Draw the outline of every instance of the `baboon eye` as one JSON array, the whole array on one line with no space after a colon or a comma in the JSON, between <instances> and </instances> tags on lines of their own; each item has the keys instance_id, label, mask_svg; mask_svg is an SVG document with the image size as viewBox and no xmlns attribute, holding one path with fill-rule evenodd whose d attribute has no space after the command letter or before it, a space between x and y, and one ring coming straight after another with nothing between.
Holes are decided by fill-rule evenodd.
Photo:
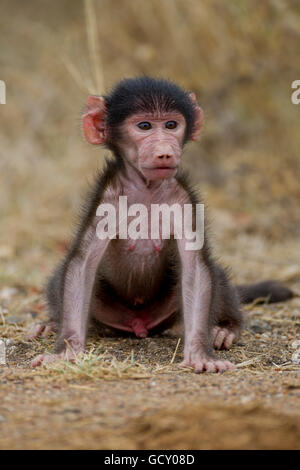
<instances>
[{"instance_id":1,"label":"baboon eye","mask_svg":"<svg viewBox=\"0 0 300 470\"><path fill-rule=\"evenodd\" d=\"M165 125L166 128L169 129L175 129L177 126L177 122L175 121L168 121Z\"/></svg>"},{"instance_id":2,"label":"baboon eye","mask_svg":"<svg viewBox=\"0 0 300 470\"><path fill-rule=\"evenodd\" d=\"M152 128L151 123L149 122L140 122L138 125L138 127L142 130L148 130Z\"/></svg>"}]
</instances>

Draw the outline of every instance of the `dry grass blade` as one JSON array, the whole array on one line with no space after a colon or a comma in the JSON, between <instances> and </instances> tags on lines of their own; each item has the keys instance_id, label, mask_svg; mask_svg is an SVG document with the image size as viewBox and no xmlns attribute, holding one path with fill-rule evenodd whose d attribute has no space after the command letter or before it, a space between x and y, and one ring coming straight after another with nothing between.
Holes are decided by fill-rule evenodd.
<instances>
[{"instance_id":1,"label":"dry grass blade","mask_svg":"<svg viewBox=\"0 0 300 470\"><path fill-rule=\"evenodd\" d=\"M300 321L295 320L291 320L284 318L274 318L270 316L265 315L260 317L261 320L275 324L290 325L300 325Z\"/></svg>"},{"instance_id":2,"label":"dry grass blade","mask_svg":"<svg viewBox=\"0 0 300 470\"><path fill-rule=\"evenodd\" d=\"M80 72L79 71L72 62L66 55L64 55L62 61L67 70L75 82L78 87L85 93L92 93L93 89L92 85L91 84L87 84L87 80L83 79Z\"/></svg>"},{"instance_id":3,"label":"dry grass blade","mask_svg":"<svg viewBox=\"0 0 300 470\"><path fill-rule=\"evenodd\" d=\"M103 67L101 62L101 58L99 40L97 28L96 16L95 7L93 0L85 0L84 4L85 6L85 13L86 31L88 43L88 47L91 66L93 73L94 90L94 94L100 94L104 92L104 84Z\"/></svg>"},{"instance_id":4,"label":"dry grass blade","mask_svg":"<svg viewBox=\"0 0 300 470\"><path fill-rule=\"evenodd\" d=\"M136 362L132 362L132 356L131 356L124 360L120 361L113 357L108 352L100 353L100 355L96 348L92 348L89 352L77 355L74 362L62 361L47 365L47 371L57 372L63 379L63 380L70 381L74 379L92 379L93 381L102 380L112 380L128 378L135 379L144 379L152 377L152 372L149 367Z\"/></svg>"},{"instance_id":5,"label":"dry grass blade","mask_svg":"<svg viewBox=\"0 0 300 470\"><path fill-rule=\"evenodd\" d=\"M176 347L171 360L170 363L171 364L173 364L174 361L176 356L179 345L181 341L181 338L179 338L177 342Z\"/></svg>"},{"instance_id":6,"label":"dry grass blade","mask_svg":"<svg viewBox=\"0 0 300 470\"><path fill-rule=\"evenodd\" d=\"M251 365L256 364L261 361L261 357L259 356L252 358L236 365L235 367L238 368L242 368L247 367Z\"/></svg>"}]
</instances>

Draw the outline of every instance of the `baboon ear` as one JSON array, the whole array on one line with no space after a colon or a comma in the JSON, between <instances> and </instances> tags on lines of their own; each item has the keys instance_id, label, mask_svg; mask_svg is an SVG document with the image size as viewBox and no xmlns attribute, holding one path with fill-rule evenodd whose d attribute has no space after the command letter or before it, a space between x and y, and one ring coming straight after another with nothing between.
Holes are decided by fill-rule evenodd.
<instances>
[{"instance_id":1,"label":"baboon ear","mask_svg":"<svg viewBox=\"0 0 300 470\"><path fill-rule=\"evenodd\" d=\"M98 144L104 144L107 140L107 132L106 117L107 111L105 98L101 96L88 96L85 111L82 117L82 122L83 132L86 139L89 143L97 145Z\"/></svg>"},{"instance_id":2,"label":"baboon ear","mask_svg":"<svg viewBox=\"0 0 300 470\"><path fill-rule=\"evenodd\" d=\"M200 134L203 124L203 111L201 107L199 105L197 101L196 95L193 93L189 93L189 97L193 105L195 113L195 121L193 127L192 133L190 137L191 140L195 141L199 138Z\"/></svg>"}]
</instances>

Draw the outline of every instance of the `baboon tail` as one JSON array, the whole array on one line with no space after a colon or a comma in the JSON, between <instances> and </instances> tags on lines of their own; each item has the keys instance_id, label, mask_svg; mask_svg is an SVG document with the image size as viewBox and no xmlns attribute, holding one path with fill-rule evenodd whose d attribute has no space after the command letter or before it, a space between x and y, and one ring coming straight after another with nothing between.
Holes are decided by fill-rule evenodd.
<instances>
[{"instance_id":1,"label":"baboon tail","mask_svg":"<svg viewBox=\"0 0 300 470\"><path fill-rule=\"evenodd\" d=\"M265 301L271 303L284 301L289 299L293 297L293 292L288 288L277 281L269 280L252 284L238 285L236 286L239 297L242 303L250 303L257 299L261 298L263 303Z\"/></svg>"}]
</instances>

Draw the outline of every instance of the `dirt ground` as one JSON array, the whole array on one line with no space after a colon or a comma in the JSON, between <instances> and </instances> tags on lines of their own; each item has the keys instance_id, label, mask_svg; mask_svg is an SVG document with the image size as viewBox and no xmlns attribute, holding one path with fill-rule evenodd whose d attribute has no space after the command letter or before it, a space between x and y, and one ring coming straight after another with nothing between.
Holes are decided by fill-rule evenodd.
<instances>
[{"instance_id":1,"label":"dirt ground","mask_svg":"<svg viewBox=\"0 0 300 470\"><path fill-rule=\"evenodd\" d=\"M222 374L195 374L189 370L177 367L182 355L182 343L173 331L140 340L109 329L91 328L87 353L74 364L63 364L34 369L30 368L30 361L37 354L53 346L54 337L29 343L24 340L26 329L35 321L46 318L42 292L34 287L18 285L2 288L0 295L2 318L1 335L6 341L6 364L0 367L0 448L5 449L250 449L300 449L300 302L298 297L281 304L255 304L245 307L246 327L239 341L230 351L217 353L237 364L236 369ZM225 261L248 280L276 275L293 288L295 292L299 292L299 269L288 256L297 251L291 242L279 249L275 244L266 251L263 244L252 246L254 237L240 241L251 261L243 262L238 243L226 244Z\"/></svg>"}]
</instances>

